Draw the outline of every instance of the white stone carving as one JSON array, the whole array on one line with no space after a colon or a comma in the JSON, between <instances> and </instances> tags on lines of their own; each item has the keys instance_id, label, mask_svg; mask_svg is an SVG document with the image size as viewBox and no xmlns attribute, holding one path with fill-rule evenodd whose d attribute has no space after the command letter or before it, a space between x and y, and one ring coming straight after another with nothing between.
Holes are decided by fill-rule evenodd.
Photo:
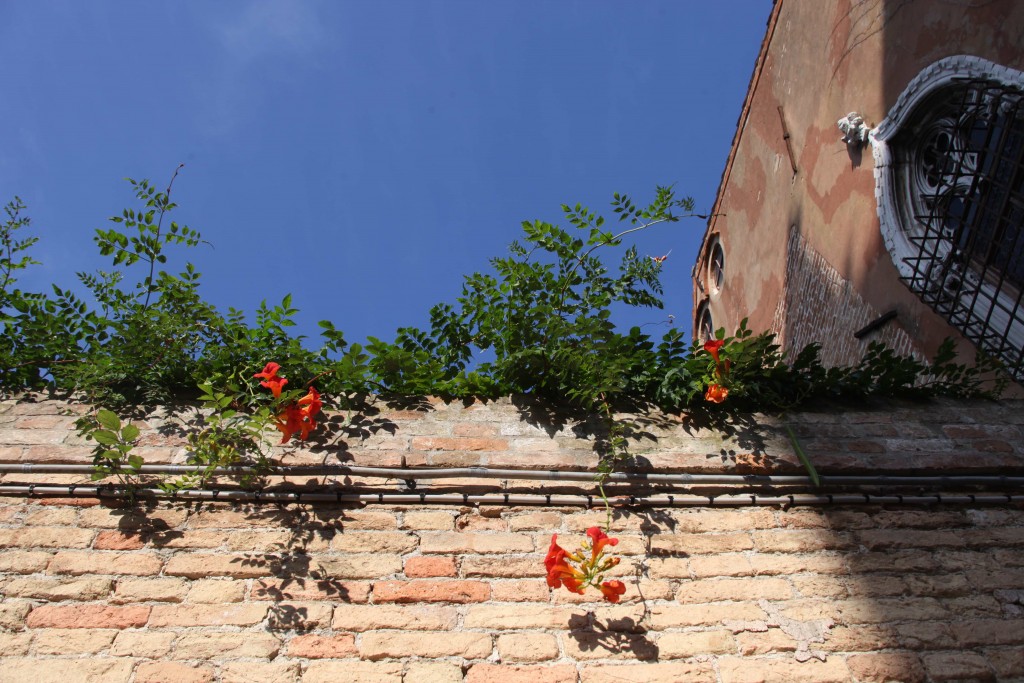
<instances>
[{"instance_id":1,"label":"white stone carving","mask_svg":"<svg viewBox=\"0 0 1024 683\"><path fill-rule=\"evenodd\" d=\"M870 128L866 125L862 116L853 111L838 120L837 124L840 130L843 134L841 140L849 146L853 146L858 147L868 142L869 138Z\"/></svg>"}]
</instances>

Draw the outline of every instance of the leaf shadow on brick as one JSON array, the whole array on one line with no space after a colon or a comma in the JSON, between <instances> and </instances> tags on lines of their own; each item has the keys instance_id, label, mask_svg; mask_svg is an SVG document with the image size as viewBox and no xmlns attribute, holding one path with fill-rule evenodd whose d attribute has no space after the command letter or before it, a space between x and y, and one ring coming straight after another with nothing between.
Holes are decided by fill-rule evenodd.
<instances>
[{"instance_id":1,"label":"leaf shadow on brick","mask_svg":"<svg viewBox=\"0 0 1024 683\"><path fill-rule=\"evenodd\" d=\"M254 597L269 598L272 602L267 615L267 627L272 630L308 630L317 626L308 620L309 615L306 607L287 604L289 600L304 599L291 590L306 593L313 589L319 598L348 603L349 592L344 583L332 579L316 566L307 548L317 537L328 541L344 529L337 508L315 508L278 506L274 508L248 508L249 519L273 522L273 526L288 531L288 537L283 541L272 544L267 552L251 553L231 561L245 567L264 568L280 582L253 586Z\"/></svg>"},{"instance_id":2,"label":"leaf shadow on brick","mask_svg":"<svg viewBox=\"0 0 1024 683\"><path fill-rule=\"evenodd\" d=\"M657 661L659 657L659 647L646 635L648 631L642 624L643 619L635 620L631 617L608 619L602 622L589 610L586 614L575 614L570 617L568 624L568 636L575 640L580 650L585 651L603 650L615 654L628 652L638 661Z\"/></svg>"},{"instance_id":3,"label":"leaf shadow on brick","mask_svg":"<svg viewBox=\"0 0 1024 683\"><path fill-rule=\"evenodd\" d=\"M162 507L159 501L153 499L145 500L137 499L133 504L122 502L105 502L101 504L103 508L108 509L111 517L117 519L117 529L126 537L126 541L136 540L142 545L150 544L155 547L162 547L185 536L182 531L171 527L165 520L151 516L152 512Z\"/></svg>"}]
</instances>

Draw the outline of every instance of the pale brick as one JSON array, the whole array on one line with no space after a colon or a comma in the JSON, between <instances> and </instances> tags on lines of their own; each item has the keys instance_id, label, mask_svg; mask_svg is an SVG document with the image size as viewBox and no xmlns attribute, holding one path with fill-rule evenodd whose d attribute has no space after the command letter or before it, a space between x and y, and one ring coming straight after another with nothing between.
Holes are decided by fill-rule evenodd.
<instances>
[{"instance_id":1,"label":"pale brick","mask_svg":"<svg viewBox=\"0 0 1024 683\"><path fill-rule=\"evenodd\" d=\"M759 621L767 619L767 615L762 608L755 604L747 603L736 603L732 604L684 605L654 605L651 609L651 622L654 629L661 630L672 628L696 626L719 626L726 621L743 622Z\"/></svg>"},{"instance_id":2,"label":"pale brick","mask_svg":"<svg viewBox=\"0 0 1024 683\"><path fill-rule=\"evenodd\" d=\"M227 545L229 538L233 535L231 532L187 529L183 531L178 531L155 538L153 545L160 548L179 548L191 550L202 549L215 549ZM243 535L247 532L235 532Z\"/></svg>"},{"instance_id":3,"label":"pale brick","mask_svg":"<svg viewBox=\"0 0 1024 683\"><path fill-rule=\"evenodd\" d=\"M177 528L184 523L188 514L187 510L180 508L160 507L143 510L124 508L112 508L101 506L88 509L84 509L79 512L79 523L82 527L95 528L118 528L124 531L135 530L160 537L160 531Z\"/></svg>"},{"instance_id":4,"label":"pale brick","mask_svg":"<svg viewBox=\"0 0 1024 683\"><path fill-rule=\"evenodd\" d=\"M388 577L400 573L402 569L402 559L400 555L363 553L362 554L331 556L317 556L314 563L319 569L323 575L338 579L372 579Z\"/></svg>"},{"instance_id":5,"label":"pale brick","mask_svg":"<svg viewBox=\"0 0 1024 683\"><path fill-rule=\"evenodd\" d=\"M175 643L174 658L187 660L198 659L272 658L280 651L281 642L275 637L266 633L220 633L207 630L202 632L187 632L180 635Z\"/></svg>"},{"instance_id":6,"label":"pale brick","mask_svg":"<svg viewBox=\"0 0 1024 683\"><path fill-rule=\"evenodd\" d=\"M182 579L172 578L149 578L147 579L123 579L117 582L115 593L111 601L117 603L152 602L181 602L184 598L188 589L188 583Z\"/></svg>"},{"instance_id":7,"label":"pale brick","mask_svg":"<svg viewBox=\"0 0 1024 683\"><path fill-rule=\"evenodd\" d=\"M535 666L518 666L494 664L476 664L470 667L465 678L465 683L577 683L577 673L575 665Z\"/></svg>"},{"instance_id":8,"label":"pale brick","mask_svg":"<svg viewBox=\"0 0 1024 683\"><path fill-rule=\"evenodd\" d=\"M5 657L13 657L26 655L29 650L29 646L33 636L31 632L12 633L0 631L0 653ZM2 679L2 674L0 674L0 679ZM1 665L3 660L0 660Z\"/></svg>"},{"instance_id":9,"label":"pale brick","mask_svg":"<svg viewBox=\"0 0 1024 683\"><path fill-rule=\"evenodd\" d=\"M830 603L829 607L839 608L839 621L846 624L873 623L883 623L891 620L891 615L898 614L902 620L912 621L916 620L921 621L934 620L945 621L950 614L937 600L930 598L880 598L872 600L864 599L852 599Z\"/></svg>"},{"instance_id":10,"label":"pale brick","mask_svg":"<svg viewBox=\"0 0 1024 683\"><path fill-rule=\"evenodd\" d=\"M221 683L293 683L300 678L300 664L296 662L260 662L249 661L245 662L231 662L221 665L220 678Z\"/></svg>"},{"instance_id":11,"label":"pale brick","mask_svg":"<svg viewBox=\"0 0 1024 683\"><path fill-rule=\"evenodd\" d=\"M225 544L231 551L252 552L283 552L292 546L293 535L285 530L246 530L214 535L223 535L223 542L211 547L218 547ZM308 545L302 545L304 549L309 550ZM326 546L325 542L319 545Z\"/></svg>"},{"instance_id":12,"label":"pale brick","mask_svg":"<svg viewBox=\"0 0 1024 683\"><path fill-rule=\"evenodd\" d=\"M403 516L403 521L402 528L424 531L436 530L445 531L453 530L455 517L450 512L434 511L427 512L421 511L416 512L406 512Z\"/></svg>"},{"instance_id":13,"label":"pale brick","mask_svg":"<svg viewBox=\"0 0 1024 683\"><path fill-rule=\"evenodd\" d=\"M360 632L379 629L426 630L441 631L455 629L458 617L457 611L451 607L408 605L340 605L335 608L332 625L335 630L352 631Z\"/></svg>"},{"instance_id":14,"label":"pale brick","mask_svg":"<svg viewBox=\"0 0 1024 683\"><path fill-rule=\"evenodd\" d=\"M495 605L488 604L470 606L464 615L464 628L477 629L509 630L518 629L556 629L565 628L573 616L581 614L579 610L573 608L527 604Z\"/></svg>"},{"instance_id":15,"label":"pale brick","mask_svg":"<svg viewBox=\"0 0 1024 683\"><path fill-rule=\"evenodd\" d=\"M303 578L280 579L272 578L253 581L250 600L325 600L337 603L368 603L371 586L370 582L327 580L318 580Z\"/></svg>"},{"instance_id":16,"label":"pale brick","mask_svg":"<svg viewBox=\"0 0 1024 683\"><path fill-rule=\"evenodd\" d=\"M463 683L463 675L461 667L453 663L440 662L410 661L407 666L404 680L410 683Z\"/></svg>"},{"instance_id":17,"label":"pale brick","mask_svg":"<svg viewBox=\"0 0 1024 683\"><path fill-rule=\"evenodd\" d=\"M706 579L683 582L676 598L681 603L705 603L729 600L734 601L754 601L759 599L776 600L786 600L794 596L793 587L785 579L771 578L735 578L731 579Z\"/></svg>"},{"instance_id":18,"label":"pale brick","mask_svg":"<svg viewBox=\"0 0 1024 683\"><path fill-rule=\"evenodd\" d=\"M418 556L406 559L404 569L405 577L412 578L453 577L457 575L456 561L455 557L430 557ZM472 575L467 573L467 577Z\"/></svg>"},{"instance_id":19,"label":"pale brick","mask_svg":"<svg viewBox=\"0 0 1024 683\"><path fill-rule=\"evenodd\" d=\"M420 546L421 553L467 554L510 553L528 553L534 551L534 544L531 538L522 534L504 533L475 533L471 532L461 533L425 533L421 535Z\"/></svg>"},{"instance_id":20,"label":"pale brick","mask_svg":"<svg viewBox=\"0 0 1024 683\"><path fill-rule=\"evenodd\" d=\"M462 533L487 531L508 532L508 524L506 520L500 517L487 517L477 514L475 510L474 513L460 515L456 520L456 529ZM449 480L448 485L452 486L457 485Z\"/></svg>"},{"instance_id":21,"label":"pale brick","mask_svg":"<svg viewBox=\"0 0 1024 683\"><path fill-rule=\"evenodd\" d=\"M399 527L397 516L393 513L374 510L346 510L341 520L342 531L365 530L379 530L390 531Z\"/></svg>"},{"instance_id":22,"label":"pale brick","mask_svg":"<svg viewBox=\"0 0 1024 683\"><path fill-rule=\"evenodd\" d=\"M55 553L48 567L48 573L55 574L83 575L88 574L108 574L141 576L158 574L163 564L161 557L152 553L143 553L87 552L66 551Z\"/></svg>"},{"instance_id":23,"label":"pale brick","mask_svg":"<svg viewBox=\"0 0 1024 683\"><path fill-rule=\"evenodd\" d=\"M150 606L134 606L116 607L99 604L55 605L44 604L32 610L26 619L26 624L31 628L79 628L100 629L104 628L119 629L145 626L150 614Z\"/></svg>"},{"instance_id":24,"label":"pale brick","mask_svg":"<svg viewBox=\"0 0 1024 683\"><path fill-rule=\"evenodd\" d=\"M10 529L0 528L0 549L21 547L26 548L89 548L95 532L89 529L66 527L26 527L17 529Z\"/></svg>"},{"instance_id":25,"label":"pale brick","mask_svg":"<svg viewBox=\"0 0 1024 683\"><path fill-rule=\"evenodd\" d=\"M7 600L0 603L0 629L9 630L22 630L25 625L26 618L32 606L30 602L26 601L13 601Z\"/></svg>"},{"instance_id":26,"label":"pale brick","mask_svg":"<svg viewBox=\"0 0 1024 683\"><path fill-rule=\"evenodd\" d=\"M251 626L264 620L268 610L268 605L260 603L244 603L240 604L214 605L157 605L153 607L149 627L187 626Z\"/></svg>"},{"instance_id":27,"label":"pale brick","mask_svg":"<svg viewBox=\"0 0 1024 683\"><path fill-rule=\"evenodd\" d=\"M214 671L209 668L184 664L176 662L142 662L136 670L135 683L211 683L214 679Z\"/></svg>"},{"instance_id":28,"label":"pale brick","mask_svg":"<svg viewBox=\"0 0 1024 683\"><path fill-rule=\"evenodd\" d=\"M478 581L411 580L409 581L386 581L376 582L373 587L374 602L388 602L411 603L418 602L452 602L459 603L482 602L490 598L490 588L487 583Z\"/></svg>"},{"instance_id":29,"label":"pale brick","mask_svg":"<svg viewBox=\"0 0 1024 683\"><path fill-rule=\"evenodd\" d=\"M555 512L534 512L530 513L512 516L508 520L510 531L543 530L556 530L561 526L562 520L562 515Z\"/></svg>"},{"instance_id":30,"label":"pale brick","mask_svg":"<svg viewBox=\"0 0 1024 683\"><path fill-rule=\"evenodd\" d=\"M481 659L489 657L492 651L492 640L490 634L461 632L414 632L392 631L371 631L363 634L360 639L359 648L362 658L372 660L413 656L436 658L451 656L459 656L468 659Z\"/></svg>"},{"instance_id":31,"label":"pale brick","mask_svg":"<svg viewBox=\"0 0 1024 683\"><path fill-rule=\"evenodd\" d=\"M306 635L297 636L288 641L287 653L289 657L320 659L342 658L354 656L358 653L355 643L355 636L351 634L339 634L334 636Z\"/></svg>"},{"instance_id":32,"label":"pale brick","mask_svg":"<svg viewBox=\"0 0 1024 683\"><path fill-rule=\"evenodd\" d=\"M0 553L0 573L7 574L29 574L44 570L52 558L52 554L44 551L6 550Z\"/></svg>"},{"instance_id":33,"label":"pale brick","mask_svg":"<svg viewBox=\"0 0 1024 683\"><path fill-rule=\"evenodd\" d=\"M851 672L858 681L883 682L888 681L905 681L909 683L923 682L926 678L925 672L920 660L917 655L910 653L874 653L870 654L853 655L847 658L846 662Z\"/></svg>"},{"instance_id":34,"label":"pale brick","mask_svg":"<svg viewBox=\"0 0 1024 683\"><path fill-rule=\"evenodd\" d=\"M5 657L0 668L0 683L24 683L28 681L35 683L106 683L112 681L130 681L134 662L130 660L110 658L59 659L44 659Z\"/></svg>"},{"instance_id":35,"label":"pale brick","mask_svg":"<svg viewBox=\"0 0 1024 683\"><path fill-rule=\"evenodd\" d=\"M234 578L251 578L267 576L272 573L274 558L256 557L241 555L229 555L194 553L174 555L166 564L164 574L171 576L181 576L189 578L204 578L214 576L226 576Z\"/></svg>"},{"instance_id":36,"label":"pale brick","mask_svg":"<svg viewBox=\"0 0 1024 683\"><path fill-rule=\"evenodd\" d=\"M736 634L735 638L741 655L747 656L785 652L791 652L797 650L797 643L793 638L778 628L771 628L762 632L741 632Z\"/></svg>"},{"instance_id":37,"label":"pale brick","mask_svg":"<svg viewBox=\"0 0 1024 683\"><path fill-rule=\"evenodd\" d=\"M3 590L8 596L30 598L55 602L70 600L88 601L106 598L112 589L113 582L110 578L92 577L91 578L66 580L51 578L21 578L10 581Z\"/></svg>"},{"instance_id":38,"label":"pale brick","mask_svg":"<svg viewBox=\"0 0 1024 683\"><path fill-rule=\"evenodd\" d=\"M823 553L805 554L788 553L784 554L767 554L757 553L747 557L750 566L756 575L790 575L805 572L812 572L818 574L836 575L849 573L844 556Z\"/></svg>"},{"instance_id":39,"label":"pale brick","mask_svg":"<svg viewBox=\"0 0 1024 683\"><path fill-rule=\"evenodd\" d=\"M670 683L707 681L713 683L717 680L714 670L710 662L679 663L675 662L661 662L648 664L602 665L587 665L583 667L580 677L581 683Z\"/></svg>"},{"instance_id":40,"label":"pale brick","mask_svg":"<svg viewBox=\"0 0 1024 683\"><path fill-rule=\"evenodd\" d=\"M826 577L813 575L795 576L789 579L798 593L804 597L817 597L837 599L846 598L848 594L847 588L833 577ZM900 585L890 592L884 594L902 594L904 586L903 582L898 582Z\"/></svg>"},{"instance_id":41,"label":"pale brick","mask_svg":"<svg viewBox=\"0 0 1024 683\"><path fill-rule=\"evenodd\" d=\"M243 581L228 579L201 579L193 581L184 584L187 589L187 601L191 603L229 603L240 602L244 599L245 585Z\"/></svg>"},{"instance_id":42,"label":"pale brick","mask_svg":"<svg viewBox=\"0 0 1024 683\"><path fill-rule=\"evenodd\" d=\"M735 653L737 646L731 632L721 630L717 631L681 633L663 633L657 641L660 656L668 658L686 658L695 656L712 654Z\"/></svg>"},{"instance_id":43,"label":"pale brick","mask_svg":"<svg viewBox=\"0 0 1024 683\"><path fill-rule=\"evenodd\" d=\"M337 683L342 680L348 683L402 683L403 677L403 662L384 662L336 661L322 660L311 662L302 677L302 683Z\"/></svg>"},{"instance_id":44,"label":"pale brick","mask_svg":"<svg viewBox=\"0 0 1024 683\"><path fill-rule=\"evenodd\" d=\"M508 578L543 577L547 574L541 559L533 556L525 558L515 557L506 557L467 556L462 559L462 573L464 577L485 577Z\"/></svg>"},{"instance_id":45,"label":"pale brick","mask_svg":"<svg viewBox=\"0 0 1024 683\"><path fill-rule=\"evenodd\" d=\"M518 632L509 634L498 635L497 646L499 657L502 661L521 662L537 662L559 658L559 650L557 640L553 635L541 633Z\"/></svg>"},{"instance_id":46,"label":"pale brick","mask_svg":"<svg viewBox=\"0 0 1024 683\"><path fill-rule=\"evenodd\" d=\"M332 549L338 552L349 553L392 553L403 554L411 552L417 547L419 540L415 534L390 531L369 531L361 532L348 531L335 536L331 543Z\"/></svg>"},{"instance_id":47,"label":"pale brick","mask_svg":"<svg viewBox=\"0 0 1024 683\"><path fill-rule=\"evenodd\" d=\"M546 602L550 596L550 590L544 581L533 580L505 580L503 581L491 581L491 602Z\"/></svg>"},{"instance_id":48,"label":"pale brick","mask_svg":"<svg viewBox=\"0 0 1024 683\"><path fill-rule=\"evenodd\" d=\"M809 530L776 530L756 531L752 532L754 542L758 550L765 552L790 552L801 553L825 550L844 549L851 545L849 534L822 529L813 529Z\"/></svg>"},{"instance_id":49,"label":"pale brick","mask_svg":"<svg viewBox=\"0 0 1024 683\"><path fill-rule=\"evenodd\" d=\"M34 630L33 648L36 655L93 654L106 649L110 646L119 631L111 629L85 629L41 628Z\"/></svg>"},{"instance_id":50,"label":"pale brick","mask_svg":"<svg viewBox=\"0 0 1024 683\"><path fill-rule=\"evenodd\" d=\"M606 632L590 630L580 631L563 631L559 636L565 655L577 661L597 659L624 659L646 661L658 659L659 648L650 635L643 633L616 632L613 638Z\"/></svg>"},{"instance_id":51,"label":"pale brick","mask_svg":"<svg viewBox=\"0 0 1024 683\"><path fill-rule=\"evenodd\" d=\"M702 556L723 553L731 553L753 549L754 544L749 532L738 533L674 534L670 536L658 535L651 538L651 553L655 556L663 555ZM647 549L641 546L637 552L642 552Z\"/></svg>"},{"instance_id":52,"label":"pale brick","mask_svg":"<svg viewBox=\"0 0 1024 683\"><path fill-rule=\"evenodd\" d=\"M25 515L24 522L25 526L76 526L79 510L75 508L48 508L33 511Z\"/></svg>"},{"instance_id":53,"label":"pale brick","mask_svg":"<svg viewBox=\"0 0 1024 683\"><path fill-rule=\"evenodd\" d=\"M267 628L273 630L308 630L328 627L331 621L333 605L315 602L273 602L267 616Z\"/></svg>"},{"instance_id":54,"label":"pale brick","mask_svg":"<svg viewBox=\"0 0 1024 683\"><path fill-rule=\"evenodd\" d=\"M681 576L699 578L724 577L753 576L755 572L747 555L738 553L704 556L690 557L688 564L690 573L678 575Z\"/></svg>"},{"instance_id":55,"label":"pale brick","mask_svg":"<svg viewBox=\"0 0 1024 683\"><path fill-rule=\"evenodd\" d=\"M691 578L691 563L694 558L674 557L652 557L647 561L648 573L649 576L656 579L674 579L683 578L687 579Z\"/></svg>"},{"instance_id":56,"label":"pale brick","mask_svg":"<svg viewBox=\"0 0 1024 683\"><path fill-rule=\"evenodd\" d=\"M504 451L508 449L508 440L499 438L443 437L413 437L411 444L412 451L433 451L437 450L460 451Z\"/></svg>"},{"instance_id":57,"label":"pale brick","mask_svg":"<svg viewBox=\"0 0 1024 683\"><path fill-rule=\"evenodd\" d=\"M144 631L121 631L117 635L110 650L110 655L124 657L135 657L155 659L163 658L170 652L176 633L172 632Z\"/></svg>"},{"instance_id":58,"label":"pale brick","mask_svg":"<svg viewBox=\"0 0 1024 683\"><path fill-rule=\"evenodd\" d=\"M720 657L717 661L721 683L792 683L796 681L812 681L816 683L846 683L850 677L849 672L841 658L831 657L825 662L814 659L803 662L788 658L783 659L775 658L768 659L729 657Z\"/></svg>"}]
</instances>

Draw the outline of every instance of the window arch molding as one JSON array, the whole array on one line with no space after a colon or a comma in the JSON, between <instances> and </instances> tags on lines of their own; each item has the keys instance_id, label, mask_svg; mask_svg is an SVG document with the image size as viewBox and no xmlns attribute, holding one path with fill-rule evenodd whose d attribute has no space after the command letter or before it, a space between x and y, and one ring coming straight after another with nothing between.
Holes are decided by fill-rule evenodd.
<instances>
[{"instance_id":1,"label":"window arch molding","mask_svg":"<svg viewBox=\"0 0 1024 683\"><path fill-rule=\"evenodd\" d=\"M1021 305L1024 288L1024 116L1024 73L968 54L943 58L925 68L908 84L884 120L868 135L872 144L878 216L883 239L902 280L923 300L982 349L1001 357L1017 380L1024 378L1024 309Z\"/></svg>"}]
</instances>

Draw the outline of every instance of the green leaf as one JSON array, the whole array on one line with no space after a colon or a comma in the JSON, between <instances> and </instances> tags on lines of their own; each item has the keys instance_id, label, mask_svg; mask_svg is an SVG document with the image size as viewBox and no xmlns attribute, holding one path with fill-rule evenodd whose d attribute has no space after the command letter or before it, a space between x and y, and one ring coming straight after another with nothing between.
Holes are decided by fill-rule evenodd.
<instances>
[{"instance_id":1,"label":"green leaf","mask_svg":"<svg viewBox=\"0 0 1024 683\"><path fill-rule=\"evenodd\" d=\"M114 445L118 443L118 437L114 432L106 430L95 430L92 435L97 442L104 445Z\"/></svg>"},{"instance_id":2,"label":"green leaf","mask_svg":"<svg viewBox=\"0 0 1024 683\"><path fill-rule=\"evenodd\" d=\"M97 414L97 420L101 426L112 431L119 431L121 427L120 421L116 414L106 409L100 409Z\"/></svg>"},{"instance_id":3,"label":"green leaf","mask_svg":"<svg viewBox=\"0 0 1024 683\"><path fill-rule=\"evenodd\" d=\"M130 423L125 425L121 431L121 437L123 441L133 441L139 436L140 432L139 428Z\"/></svg>"}]
</instances>

